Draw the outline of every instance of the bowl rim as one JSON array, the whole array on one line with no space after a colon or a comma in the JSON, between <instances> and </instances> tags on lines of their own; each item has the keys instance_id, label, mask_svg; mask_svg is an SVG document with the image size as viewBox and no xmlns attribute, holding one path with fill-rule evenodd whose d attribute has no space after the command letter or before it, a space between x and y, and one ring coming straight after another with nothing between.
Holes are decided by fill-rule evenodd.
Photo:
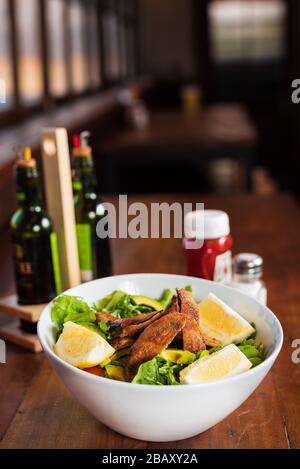
<instances>
[{"instance_id":1,"label":"bowl rim","mask_svg":"<svg viewBox=\"0 0 300 469\"><path fill-rule=\"evenodd\" d=\"M278 328L279 334L279 339L270 355L260 364L244 373L204 383L198 383L186 385L164 385L156 386L148 384L137 384L129 382L125 382L114 380L99 376L94 375L72 365L58 357L44 339L42 331L42 323L45 319L46 315L50 313L50 307L55 299L48 303L43 310L38 321L37 332L42 348L46 355L64 368L88 380L113 386L123 388L132 388L156 392L185 392L189 389L202 388L207 388L221 385L224 383L234 383L259 373L262 368L269 370L275 361L282 347L284 338L282 326L278 318L267 306L263 305L254 298L229 286L222 284L218 284L222 289L229 290L235 293L246 297L263 308L274 321ZM176 278L180 277L208 284L217 284L208 280L190 276L164 273L131 273L127 274L115 275L93 280L69 289L59 294L67 294L82 285L86 285L99 282L106 279L116 278L120 279L137 278L142 276L153 277L169 277Z\"/></svg>"}]
</instances>

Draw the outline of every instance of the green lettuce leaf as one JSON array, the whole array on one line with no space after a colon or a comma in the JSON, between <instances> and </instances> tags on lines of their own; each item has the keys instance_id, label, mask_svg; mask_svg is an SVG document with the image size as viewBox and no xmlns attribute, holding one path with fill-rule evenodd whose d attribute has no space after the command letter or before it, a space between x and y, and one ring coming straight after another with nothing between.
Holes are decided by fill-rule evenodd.
<instances>
[{"instance_id":1,"label":"green lettuce leaf","mask_svg":"<svg viewBox=\"0 0 300 469\"><path fill-rule=\"evenodd\" d=\"M116 291L111 294L100 300L94 303L94 308L98 311L111 314L117 318L124 318L137 316L138 314L145 313L152 311L152 308L142 304L136 305L131 295L127 294L122 291Z\"/></svg>"},{"instance_id":2,"label":"green lettuce leaf","mask_svg":"<svg viewBox=\"0 0 300 469\"><path fill-rule=\"evenodd\" d=\"M171 362L160 357L161 356L157 356L152 359L140 365L137 373L132 382L136 384L166 385L179 385L179 373L182 368L182 366Z\"/></svg>"},{"instance_id":3,"label":"green lettuce leaf","mask_svg":"<svg viewBox=\"0 0 300 469\"><path fill-rule=\"evenodd\" d=\"M111 335L110 328L105 321L102 320L98 322L97 325L98 330L96 331L103 337L107 340L109 340L112 338Z\"/></svg>"},{"instance_id":4,"label":"green lettuce leaf","mask_svg":"<svg viewBox=\"0 0 300 469\"><path fill-rule=\"evenodd\" d=\"M110 294L94 303L94 307L96 311L107 313L112 315L118 318L125 318L137 316L138 314L152 312L153 308L147 305L141 304L136 304L133 296L126 293L122 291L116 290ZM172 291L169 289L165 289L162 294L158 301L161 303L163 310L167 307L172 299L173 295ZM191 287L188 286L189 292Z\"/></svg>"},{"instance_id":5,"label":"green lettuce leaf","mask_svg":"<svg viewBox=\"0 0 300 469\"><path fill-rule=\"evenodd\" d=\"M63 329L63 325L68 321L83 325L87 327L88 324L90 328L94 325L97 329L95 311L82 299L78 297L65 295L60 295L54 302L52 307L51 316L53 322L57 331L58 337Z\"/></svg>"}]
</instances>

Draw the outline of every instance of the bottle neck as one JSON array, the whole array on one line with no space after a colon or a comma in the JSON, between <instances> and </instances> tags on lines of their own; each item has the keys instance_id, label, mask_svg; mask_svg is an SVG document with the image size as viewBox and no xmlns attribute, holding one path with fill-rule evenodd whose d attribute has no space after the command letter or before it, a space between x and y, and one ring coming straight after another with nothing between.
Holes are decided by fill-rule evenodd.
<instances>
[{"instance_id":1,"label":"bottle neck","mask_svg":"<svg viewBox=\"0 0 300 469\"><path fill-rule=\"evenodd\" d=\"M26 210L41 211L41 197L40 182L38 174L36 167L29 168L27 167L19 167L16 171L17 197L19 207Z\"/></svg>"},{"instance_id":2,"label":"bottle neck","mask_svg":"<svg viewBox=\"0 0 300 469\"><path fill-rule=\"evenodd\" d=\"M76 192L82 191L82 192L86 198L94 198L96 194L96 180L94 172L94 168L92 156L75 156L73 163L73 187Z\"/></svg>"}]
</instances>

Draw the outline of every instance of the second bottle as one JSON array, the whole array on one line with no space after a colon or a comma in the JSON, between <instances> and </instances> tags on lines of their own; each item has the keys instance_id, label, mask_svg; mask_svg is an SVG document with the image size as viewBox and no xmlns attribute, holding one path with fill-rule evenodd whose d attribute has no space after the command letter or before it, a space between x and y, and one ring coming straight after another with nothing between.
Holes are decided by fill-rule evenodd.
<instances>
[{"instance_id":1,"label":"second bottle","mask_svg":"<svg viewBox=\"0 0 300 469\"><path fill-rule=\"evenodd\" d=\"M98 238L96 231L97 223L107 214L102 200L97 196L97 182L95 174L91 147L89 145L88 140L90 136L89 132L85 131L79 135L73 135L73 156L72 167L74 202L75 210L77 239L82 283L95 279L108 276L112 274L112 267L110 245L109 238L103 239Z\"/></svg>"}]
</instances>

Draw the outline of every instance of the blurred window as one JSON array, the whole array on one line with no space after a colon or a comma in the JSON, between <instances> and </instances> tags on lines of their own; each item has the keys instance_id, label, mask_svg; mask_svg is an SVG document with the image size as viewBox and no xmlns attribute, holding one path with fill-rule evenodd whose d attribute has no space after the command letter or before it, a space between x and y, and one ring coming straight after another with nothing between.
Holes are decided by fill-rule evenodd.
<instances>
[{"instance_id":1,"label":"blurred window","mask_svg":"<svg viewBox=\"0 0 300 469\"><path fill-rule=\"evenodd\" d=\"M91 89L97 89L101 84L100 52L99 41L100 36L99 31L99 26L97 8L96 2L89 2L87 5L87 29L88 51L88 57L89 65L88 63L89 75L89 83Z\"/></svg>"},{"instance_id":2,"label":"blurred window","mask_svg":"<svg viewBox=\"0 0 300 469\"><path fill-rule=\"evenodd\" d=\"M103 38L104 54L105 62L104 66L105 70L105 76L108 81L115 81L120 77L121 73L120 47L119 36L119 28L117 14L111 9L106 9L102 14L102 24Z\"/></svg>"},{"instance_id":3,"label":"blurred window","mask_svg":"<svg viewBox=\"0 0 300 469\"><path fill-rule=\"evenodd\" d=\"M12 65L11 46L10 48L11 40L11 31L10 26L9 7L8 0L0 0L0 67L1 93L4 96L0 96L1 101L0 104L0 112L7 109L12 105L14 91L13 80Z\"/></svg>"},{"instance_id":4,"label":"blurred window","mask_svg":"<svg viewBox=\"0 0 300 469\"><path fill-rule=\"evenodd\" d=\"M42 55L41 51L40 10L40 4L39 0L16 0L15 4L16 8L17 45L18 47L18 74L20 98L22 103L26 105L36 104L42 100L44 88L43 83Z\"/></svg>"},{"instance_id":5,"label":"blurred window","mask_svg":"<svg viewBox=\"0 0 300 469\"><path fill-rule=\"evenodd\" d=\"M88 75L87 50L85 14L84 2L77 0L70 0L69 5L70 36L71 58L71 80L73 92L80 93L86 91L88 87Z\"/></svg>"},{"instance_id":6,"label":"blurred window","mask_svg":"<svg viewBox=\"0 0 300 469\"><path fill-rule=\"evenodd\" d=\"M46 91L54 98L67 97L71 100L73 94L77 96L83 94L88 90L98 91L103 81L113 83L120 79L134 76L136 72L136 48L137 4L136 0L0 0L0 103L1 121L6 122L5 111L9 110L9 118L18 120L20 115L19 110L27 107L26 116L35 111L37 105L41 106L46 98ZM42 29L45 22L45 34Z\"/></svg>"},{"instance_id":7,"label":"blurred window","mask_svg":"<svg viewBox=\"0 0 300 469\"><path fill-rule=\"evenodd\" d=\"M286 6L283 0L215 0L210 3L208 12L209 16L213 58L215 62L225 62L247 60L277 60L283 58L285 51L285 26Z\"/></svg>"},{"instance_id":8,"label":"blurred window","mask_svg":"<svg viewBox=\"0 0 300 469\"><path fill-rule=\"evenodd\" d=\"M126 78L128 74L128 70L127 49L127 40L126 27L127 27L125 18L120 18L119 21L120 43L120 74L122 78Z\"/></svg>"},{"instance_id":9,"label":"blurred window","mask_svg":"<svg viewBox=\"0 0 300 469\"><path fill-rule=\"evenodd\" d=\"M134 77L136 73L136 37L135 32L133 24L132 26L127 28L126 34L127 50L127 64L128 74L130 77Z\"/></svg>"},{"instance_id":10,"label":"blurred window","mask_svg":"<svg viewBox=\"0 0 300 469\"><path fill-rule=\"evenodd\" d=\"M67 64L66 60L67 56L66 43L66 28L65 24L66 12L65 0L47 0L46 18L47 22L47 36L48 52L49 88L50 94L55 97L60 97L65 96L68 92L68 85Z\"/></svg>"}]
</instances>

